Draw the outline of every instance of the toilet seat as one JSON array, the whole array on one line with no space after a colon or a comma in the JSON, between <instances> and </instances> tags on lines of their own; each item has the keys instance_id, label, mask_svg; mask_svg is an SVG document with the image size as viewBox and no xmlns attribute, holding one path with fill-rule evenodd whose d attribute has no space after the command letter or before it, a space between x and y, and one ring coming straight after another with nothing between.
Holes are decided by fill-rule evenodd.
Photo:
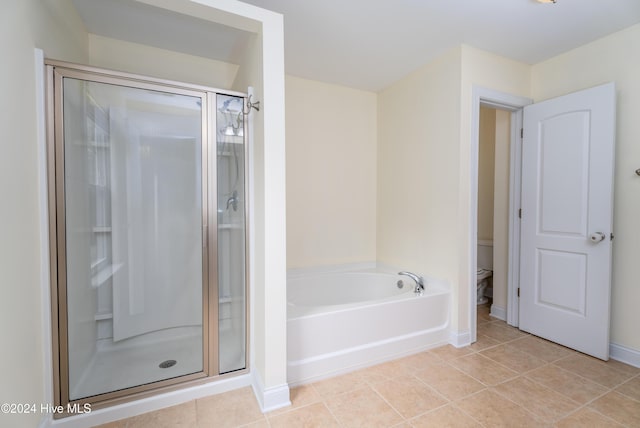
<instances>
[{"instance_id":1,"label":"toilet seat","mask_svg":"<svg viewBox=\"0 0 640 428\"><path fill-rule=\"evenodd\" d=\"M478 268L477 271L477 280L478 282L483 280L492 276L492 271L487 269L482 268Z\"/></svg>"}]
</instances>

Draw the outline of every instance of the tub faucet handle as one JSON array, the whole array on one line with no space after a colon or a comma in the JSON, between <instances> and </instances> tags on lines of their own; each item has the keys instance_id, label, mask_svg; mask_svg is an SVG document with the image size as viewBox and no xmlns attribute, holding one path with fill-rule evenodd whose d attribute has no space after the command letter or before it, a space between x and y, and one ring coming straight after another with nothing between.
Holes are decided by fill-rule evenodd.
<instances>
[{"instance_id":1,"label":"tub faucet handle","mask_svg":"<svg viewBox=\"0 0 640 428\"><path fill-rule=\"evenodd\" d=\"M416 284L416 286L414 292L417 294L422 294L425 288L424 285L424 278L415 274L411 272L406 271L402 271L397 274L400 275L404 275L410 277Z\"/></svg>"}]
</instances>

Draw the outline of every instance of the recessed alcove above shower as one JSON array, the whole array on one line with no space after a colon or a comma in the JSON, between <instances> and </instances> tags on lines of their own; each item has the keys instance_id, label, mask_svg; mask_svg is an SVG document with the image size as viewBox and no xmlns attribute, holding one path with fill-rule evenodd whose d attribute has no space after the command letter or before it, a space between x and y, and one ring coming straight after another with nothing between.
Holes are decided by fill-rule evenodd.
<instances>
[{"instance_id":1,"label":"recessed alcove above shower","mask_svg":"<svg viewBox=\"0 0 640 428\"><path fill-rule=\"evenodd\" d=\"M89 64L154 77L176 80L218 88L233 89L246 92L247 87L236 87L238 74L246 73L245 67L250 67L249 61L256 36L255 29L240 29L211 20L213 15L212 9L202 5L190 4L193 16L134 0L118 0L105 2L100 0L73 0L72 2L88 32Z\"/></svg>"},{"instance_id":2,"label":"recessed alcove above shower","mask_svg":"<svg viewBox=\"0 0 640 428\"><path fill-rule=\"evenodd\" d=\"M64 301L61 318L54 320L54 338L62 341L54 346L54 402L118 403L137 393L176 384L173 379L191 380L249 374L248 298L249 254L252 250L258 263L267 256L262 250L249 247L251 236L246 233L248 223L268 209L277 211L277 205L259 205L249 212L250 200L276 188L268 186L249 192L249 176L267 174L264 145L272 138L273 130L266 130L262 116L249 118L248 94L262 101L265 67L262 60L279 51L273 39L279 27L263 28L274 14L251 7L245 11L253 20L225 9L187 1L176 2L121 0L109 1L67 1L84 27L86 38L78 37L79 64L63 63L67 56L55 57L55 52L44 52L52 66L79 70L60 78L59 100L50 102L70 118L68 136L76 128L78 139L92 142L69 147L62 159L72 177L59 176L64 186L79 187L69 201L50 203L72 213L75 202L90 202L77 218L86 218L77 236L57 236L63 247L55 247L63 257L55 275L63 284L63 295L55 294L54 304ZM283 119L283 93L271 91L271 124ZM118 144L127 130L135 129L135 144ZM55 131L60 151L65 153L65 131ZM171 236L179 223L194 230ZM76 270L64 264L74 259L86 267ZM153 307L155 322L142 318ZM114 95L107 86L125 91L128 95ZM194 214L179 214L181 206L190 207ZM255 237L265 233L260 225L253 228ZM171 284L182 284L176 293L170 291ZM78 87L75 95L70 91L74 78ZM252 383L248 375L238 385ZM264 282L264 271L254 276ZM174 264L184 267L178 276ZM197 264L199 249L205 252ZM258 366L258 374L270 367ZM94 76L84 81L83 72ZM285 335L283 311L281 334ZM85 184L95 190L85 193Z\"/></svg>"}]
</instances>

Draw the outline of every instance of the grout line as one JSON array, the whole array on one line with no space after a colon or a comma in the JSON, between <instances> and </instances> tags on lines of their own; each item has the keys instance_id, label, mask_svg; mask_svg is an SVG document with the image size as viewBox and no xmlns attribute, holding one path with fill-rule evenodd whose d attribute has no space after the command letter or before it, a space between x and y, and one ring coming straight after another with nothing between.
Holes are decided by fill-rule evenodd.
<instances>
[{"instance_id":1,"label":"grout line","mask_svg":"<svg viewBox=\"0 0 640 428\"><path fill-rule=\"evenodd\" d=\"M421 417L430 413L432 413L447 406L452 404L452 402L451 401L447 401L447 402L439 406L433 408L417 415L413 416L410 418L405 418L405 422L412 426L414 425L411 421Z\"/></svg>"},{"instance_id":2,"label":"grout line","mask_svg":"<svg viewBox=\"0 0 640 428\"><path fill-rule=\"evenodd\" d=\"M588 404L589 404L593 403L591 402L584 406L588 409L608 419L613 421L617 424L618 424L622 427L627 427L627 425L621 422L620 422L609 415L605 414L601 412L597 409L589 406Z\"/></svg>"},{"instance_id":3,"label":"grout line","mask_svg":"<svg viewBox=\"0 0 640 428\"><path fill-rule=\"evenodd\" d=\"M588 404L585 404L571 412L561 419L555 422L559 422L567 418L568 418L577 413L581 410L586 410L591 411L599 415L621 427L622 427L626 426L622 424L609 416L604 414L600 412L596 409L589 407L588 408Z\"/></svg>"},{"instance_id":4,"label":"grout line","mask_svg":"<svg viewBox=\"0 0 640 428\"><path fill-rule=\"evenodd\" d=\"M324 407L329 413L338 426L342 427L343 425L342 423L339 419L330 408L324 400L322 400L321 403Z\"/></svg>"},{"instance_id":5,"label":"grout line","mask_svg":"<svg viewBox=\"0 0 640 428\"><path fill-rule=\"evenodd\" d=\"M474 417L475 416L467 412L463 409L457 405L457 401L452 401L451 403L452 407L453 407L462 413L466 415L479 424L481 427L486 428L491 428L489 427L488 427L479 420ZM471 396L475 394L469 394L468 396L460 398L460 400ZM475 393L479 393L488 389L484 389Z\"/></svg>"},{"instance_id":6,"label":"grout line","mask_svg":"<svg viewBox=\"0 0 640 428\"><path fill-rule=\"evenodd\" d=\"M533 411L528 408L521 405L502 393L495 389L495 387L490 387L489 390L517 406L518 407L522 409L528 414L532 416L533 420L536 420L542 422L546 424L548 422L541 417L537 416ZM554 420L548 423L551 423L555 422Z\"/></svg>"},{"instance_id":7,"label":"grout line","mask_svg":"<svg viewBox=\"0 0 640 428\"><path fill-rule=\"evenodd\" d=\"M408 420L405 418L391 403L386 400L384 396L383 396L373 387L369 385L367 385L368 388L376 394L380 398L400 417L402 421L395 425L397 425Z\"/></svg>"},{"instance_id":8,"label":"grout line","mask_svg":"<svg viewBox=\"0 0 640 428\"><path fill-rule=\"evenodd\" d=\"M608 389L613 390L618 387L627 382L636 376L631 376L630 378L618 383L611 387L604 385L599 382L581 375L581 374L574 372L556 364L559 360L554 362L550 364L552 364L559 368L588 381L595 384ZM617 373L626 375L628 374L612 369ZM579 351L573 351L577 353Z\"/></svg>"},{"instance_id":9,"label":"grout line","mask_svg":"<svg viewBox=\"0 0 640 428\"><path fill-rule=\"evenodd\" d=\"M455 399L450 399L428 382L416 376L416 372L408 373L407 377L417 381L438 397L444 400L443 404L411 417L406 417L383 396L375 387L376 382L369 380L362 380L362 385L324 398L313 383L308 384L318 400L296 407L292 406L285 411L273 415L263 414L263 420L271 427L271 419L301 409L320 403L326 409L333 419L340 427L344 426L328 405L327 400L355 391L367 388L375 394L395 412L402 419L397 425L407 424L412 425L412 420L444 408L448 406L464 414L483 427L487 426L460 407L460 403L486 391L497 395L505 399L521 409L535 420L547 423L530 409L514 401L508 396L500 392L496 387L502 384L521 378L532 382L545 390L553 391L573 403L578 404L576 408L561 417L552 420L549 424L555 424L583 410L593 412L614 423L624 426L624 424L592 407L593 403L610 393L614 393L640 404L640 400L617 390L621 386L640 378L640 372L633 374L615 367L606 367L614 372L629 377L623 381L611 387L607 386L560 366L556 363L576 357L585 358L590 358L574 350L562 347L571 352L567 355L550 361L539 358L531 352L510 346L514 351L544 361L543 365L521 372L515 370L484 354L483 352L501 346L508 346L514 342L533 337L552 345L560 346L545 339L528 334L522 335L506 341L501 341L490 336L479 334L497 343L478 350L470 349L470 353L452 358L445 358L430 350L424 351L438 359L434 364L443 364L478 382L483 388L479 390ZM584 381L604 389L602 393L583 403L577 401L560 391L544 384L533 378L529 377L531 373L545 367L552 367ZM475 354L510 371L516 375L496 384L488 384L451 363L455 361ZM514 328L507 325L501 320L481 322L477 325L495 324L501 328ZM133 422L134 416L116 421L122 424L123 428L129 427ZM195 404L196 427L201 425L198 417L198 400L193 400ZM384 374L382 382L395 381L398 377L390 377ZM437 369L429 362L423 369L428 370ZM368 370L385 363L380 363L360 370ZM337 378L350 374L344 373L333 377ZM260 422L256 420L249 424ZM601 361L595 360L596 365Z\"/></svg>"}]
</instances>

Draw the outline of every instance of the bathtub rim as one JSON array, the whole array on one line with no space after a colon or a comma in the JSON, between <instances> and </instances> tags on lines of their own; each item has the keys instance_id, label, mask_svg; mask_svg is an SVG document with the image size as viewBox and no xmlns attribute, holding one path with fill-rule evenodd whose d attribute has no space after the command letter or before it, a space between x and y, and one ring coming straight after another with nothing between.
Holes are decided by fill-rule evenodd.
<instances>
[{"instance_id":1,"label":"bathtub rim","mask_svg":"<svg viewBox=\"0 0 640 428\"><path fill-rule=\"evenodd\" d=\"M427 275L423 275L426 285L422 295L416 295L411 288L403 293L388 297L342 304L309 306L295 305L287 300L287 321L303 318L320 316L326 314L347 311L356 308L390 304L402 300L416 298L427 298L431 296L451 293L451 288L447 281ZM327 266L290 270L287 275L287 288L290 280L297 280L305 277L338 274L375 273L397 275L402 269L369 262L345 265Z\"/></svg>"}]
</instances>

